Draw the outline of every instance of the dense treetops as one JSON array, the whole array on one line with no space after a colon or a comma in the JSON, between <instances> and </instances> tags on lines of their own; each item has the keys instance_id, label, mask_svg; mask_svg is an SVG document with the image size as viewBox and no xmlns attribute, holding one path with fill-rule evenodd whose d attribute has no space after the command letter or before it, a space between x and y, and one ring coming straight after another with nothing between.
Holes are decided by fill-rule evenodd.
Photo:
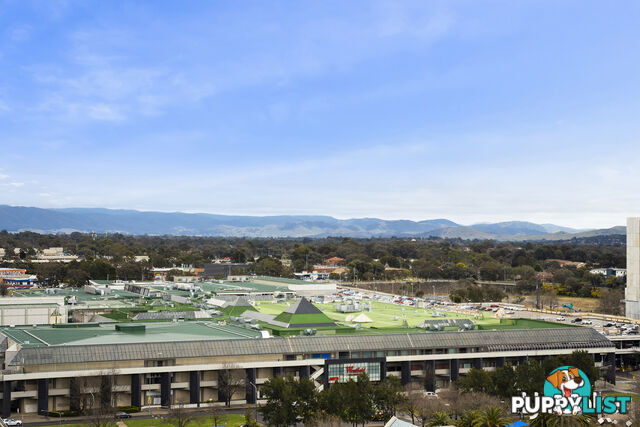
<instances>
[{"instance_id":1,"label":"dense treetops","mask_svg":"<svg viewBox=\"0 0 640 427\"><path fill-rule=\"evenodd\" d=\"M595 286L620 285L620 281L606 283L603 277L590 275L588 271L592 266L613 267L625 267L626 261L625 247L619 244L557 243L474 241L432 239L355 239L351 238L259 239L169 236L137 236L117 234L40 234L32 232L9 233L0 231L0 247L5 248L4 266L22 266L44 278L75 284L83 283L87 279L136 279L149 278L150 267L167 267L183 265L202 266L213 259L229 257L232 262L251 262L255 274L288 277L294 272L309 270L326 259L337 256L345 259L347 269L333 278L367 280L411 277L426 279L516 280L525 292L534 289L540 272L544 271L554 277L550 281L562 286L556 290L558 294L590 296ZM64 248L65 252L80 256L80 261L64 265L54 264L31 264L29 260L41 249L58 246ZM581 267L560 265L551 259L565 260L586 263ZM135 263L132 256L147 255L151 261ZM14 248L20 248L19 254L14 255Z\"/></svg>"}]
</instances>

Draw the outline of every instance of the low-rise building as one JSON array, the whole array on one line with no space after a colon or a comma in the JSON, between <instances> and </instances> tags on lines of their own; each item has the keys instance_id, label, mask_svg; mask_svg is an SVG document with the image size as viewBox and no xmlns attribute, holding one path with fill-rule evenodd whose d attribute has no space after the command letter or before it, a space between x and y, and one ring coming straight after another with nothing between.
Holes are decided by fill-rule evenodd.
<instances>
[{"instance_id":1,"label":"low-rise building","mask_svg":"<svg viewBox=\"0 0 640 427\"><path fill-rule=\"evenodd\" d=\"M608 278L613 276L616 277L626 277L626 269L622 268L616 268L610 267L608 268L595 268L590 270L590 274L597 275L602 275Z\"/></svg>"},{"instance_id":2,"label":"low-rise building","mask_svg":"<svg viewBox=\"0 0 640 427\"><path fill-rule=\"evenodd\" d=\"M328 335L262 338L264 334L249 327L222 325L204 321L163 323L108 324L60 327L43 326L1 327L0 332L5 338L4 369L0 374L2 386L2 417L9 417L13 413L39 413L77 408L81 401L107 382L110 395L101 397L119 406L131 405L144 408L155 405L170 406L181 402L202 407L224 399L228 391L234 404L256 404L265 381L275 376L290 375L310 378L318 388L329 387L331 383L349 380L354 372L366 372L374 383L396 375L404 386L414 381L430 391L446 386L473 368L493 370L506 364L517 365L527 360L541 360L552 355L569 354L576 350L587 351L610 381L615 381L614 365L616 348L611 341L593 329L580 327L557 329L500 330L375 334ZM229 391L221 380L226 374L238 379L245 385Z\"/></svg>"},{"instance_id":3,"label":"low-rise building","mask_svg":"<svg viewBox=\"0 0 640 427\"><path fill-rule=\"evenodd\" d=\"M18 288L30 288L34 286L37 282L37 276L33 275L27 274L25 269L15 268L0 268L0 283L9 288L17 289Z\"/></svg>"},{"instance_id":4,"label":"low-rise building","mask_svg":"<svg viewBox=\"0 0 640 427\"><path fill-rule=\"evenodd\" d=\"M37 298L25 297L4 297L0 299L0 325L4 326L17 325L42 325L66 323L68 319L67 308L65 305L65 298L60 296L45 296Z\"/></svg>"},{"instance_id":5,"label":"low-rise building","mask_svg":"<svg viewBox=\"0 0 640 427\"><path fill-rule=\"evenodd\" d=\"M34 262L62 262L67 263L72 261L76 261L80 258L78 256L65 253L63 247L50 247L52 248L44 249L36 254L36 258L31 261Z\"/></svg>"}]
</instances>

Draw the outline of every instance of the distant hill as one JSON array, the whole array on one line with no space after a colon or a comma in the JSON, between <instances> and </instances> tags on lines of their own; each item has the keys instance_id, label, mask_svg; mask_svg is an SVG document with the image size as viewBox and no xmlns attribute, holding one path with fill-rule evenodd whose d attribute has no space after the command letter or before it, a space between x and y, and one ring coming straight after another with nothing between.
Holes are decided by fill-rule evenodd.
<instances>
[{"instance_id":1,"label":"distant hill","mask_svg":"<svg viewBox=\"0 0 640 427\"><path fill-rule=\"evenodd\" d=\"M512 221L508 222L502 222L490 224L477 224L470 226L470 227L483 232L496 235L525 235L542 234L560 232L578 232L579 230L558 226L551 224L537 224L529 222L517 221Z\"/></svg>"},{"instance_id":2,"label":"distant hill","mask_svg":"<svg viewBox=\"0 0 640 427\"><path fill-rule=\"evenodd\" d=\"M574 237L588 237L613 234L624 234L624 226L611 229L576 232L572 229L551 224L538 224L518 221L464 226L446 219L437 219L420 221L400 220L385 220L374 218L362 218L341 220L328 216L238 216L228 215L149 212L140 211L86 208L48 209L0 205L0 229L14 232L26 230L45 233L70 232L116 232L128 234L220 236L253 237L319 237L334 236L357 237L430 237L473 239L519 240L568 240Z\"/></svg>"}]
</instances>

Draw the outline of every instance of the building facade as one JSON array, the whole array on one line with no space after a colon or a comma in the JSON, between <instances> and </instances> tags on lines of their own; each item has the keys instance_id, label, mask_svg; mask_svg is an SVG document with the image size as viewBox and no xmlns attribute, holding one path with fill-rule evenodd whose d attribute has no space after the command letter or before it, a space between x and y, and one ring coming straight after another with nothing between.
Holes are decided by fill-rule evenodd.
<instances>
[{"instance_id":1,"label":"building facade","mask_svg":"<svg viewBox=\"0 0 640 427\"><path fill-rule=\"evenodd\" d=\"M398 376L403 384L418 380L429 391L446 386L473 368L493 370L507 363L516 365L528 359L539 360L552 355L568 354L576 350L586 350L611 381L615 382L615 372L607 367L614 366L616 348L611 341L591 328L553 329L448 332L276 338L247 338L192 341L146 342L144 335L136 342L118 344L50 345L31 346L17 344L21 337L13 330L3 332L7 338L4 343L4 369L0 377L2 385L2 416L7 417L14 413L36 413L77 408L80 400L99 391L106 392L115 406L168 406L179 403L194 406L211 405L224 400L229 377L237 379L242 386L231 390L231 399L237 403L255 403L260 397L260 387L271 377L282 375L311 378L319 389L365 371L376 381L391 375Z\"/></svg>"},{"instance_id":2,"label":"building facade","mask_svg":"<svg viewBox=\"0 0 640 427\"><path fill-rule=\"evenodd\" d=\"M625 308L626 316L635 319L640 319L640 217L631 217L627 219L627 280L625 292Z\"/></svg>"}]
</instances>

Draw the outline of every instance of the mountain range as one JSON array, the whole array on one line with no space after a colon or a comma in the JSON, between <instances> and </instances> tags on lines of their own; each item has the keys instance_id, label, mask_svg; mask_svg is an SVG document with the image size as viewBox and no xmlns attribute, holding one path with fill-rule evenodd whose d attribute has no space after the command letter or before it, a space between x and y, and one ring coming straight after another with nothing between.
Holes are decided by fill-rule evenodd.
<instances>
[{"instance_id":1,"label":"mountain range","mask_svg":"<svg viewBox=\"0 0 640 427\"><path fill-rule=\"evenodd\" d=\"M467 226L445 219L436 219L419 221L403 220L386 220L374 218L338 219L328 216L285 215L281 216L243 216L172 212L173 213L91 208L46 209L31 207L0 205L0 230L16 231L33 231L43 233L96 232L101 233L108 232L130 234L214 236L259 237L324 237L329 236L362 237L432 237L474 239L519 240L560 240L626 233L625 227L597 230L580 230L549 224L538 224L520 221L475 224Z\"/></svg>"}]
</instances>

